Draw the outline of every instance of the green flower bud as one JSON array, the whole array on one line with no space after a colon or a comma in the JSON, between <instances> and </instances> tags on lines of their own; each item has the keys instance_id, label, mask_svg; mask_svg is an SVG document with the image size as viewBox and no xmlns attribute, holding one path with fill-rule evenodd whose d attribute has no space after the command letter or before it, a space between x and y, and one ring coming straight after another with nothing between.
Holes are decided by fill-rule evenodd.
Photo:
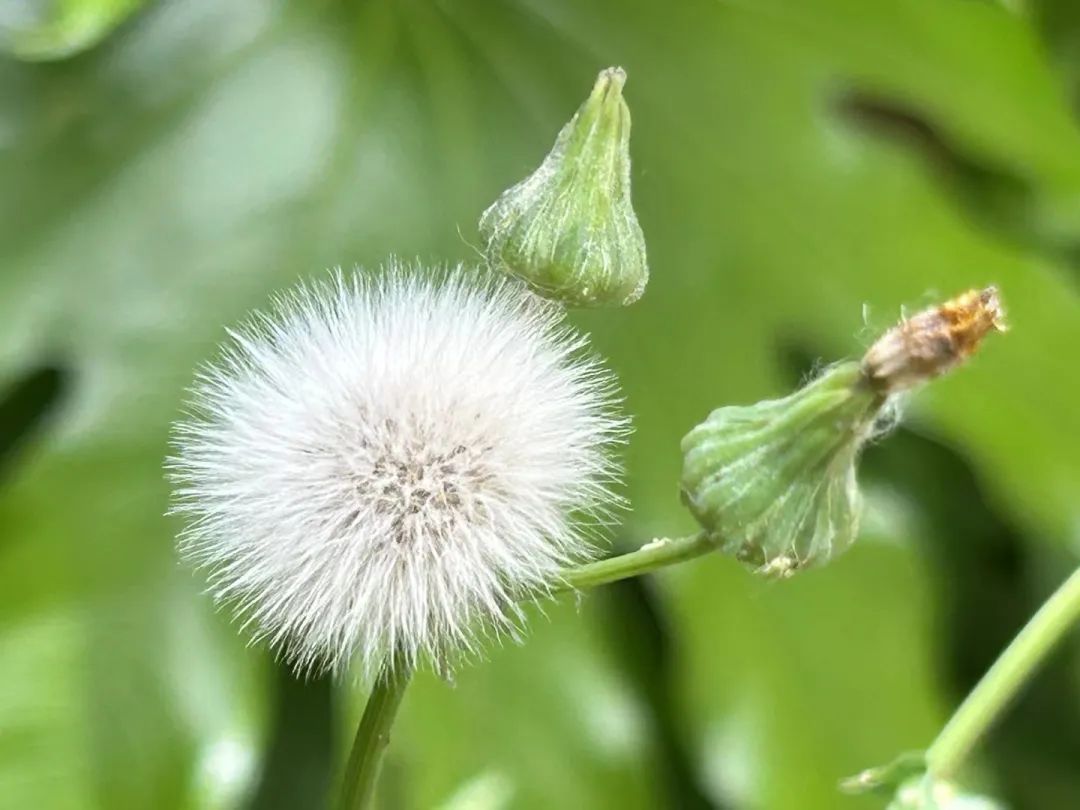
<instances>
[{"instance_id":1,"label":"green flower bud","mask_svg":"<svg viewBox=\"0 0 1080 810\"><path fill-rule=\"evenodd\" d=\"M797 570L826 562L843 551L855 540L859 520L860 496L856 481L856 462L860 449L872 432L885 398L869 385L859 363L849 362L834 366L802 389L785 398L744 406L719 408L683 439L682 497L702 526L713 535L719 549L768 575L789 576Z\"/></svg>"},{"instance_id":2,"label":"green flower bud","mask_svg":"<svg viewBox=\"0 0 1080 810\"><path fill-rule=\"evenodd\" d=\"M1002 806L991 799L962 792L951 782L935 778L928 772L925 752L906 752L886 765L868 769L840 782L840 790L850 794L874 793L892 798L886 810L1003 810Z\"/></svg>"},{"instance_id":3,"label":"green flower bud","mask_svg":"<svg viewBox=\"0 0 1080 810\"><path fill-rule=\"evenodd\" d=\"M989 798L965 793L961 791L952 783L932 780L927 776L910 780L899 788L886 810L1004 810L1003 806Z\"/></svg>"},{"instance_id":4,"label":"green flower bud","mask_svg":"<svg viewBox=\"0 0 1080 810\"><path fill-rule=\"evenodd\" d=\"M876 341L861 361L838 364L789 397L748 406L719 408L683 439L682 498L719 549L769 575L788 576L800 569L826 562L851 546L857 534L861 501L856 481L856 464L861 446L886 423L895 422L897 395L962 364L976 351L988 333L1005 330L1004 312L996 286L970 291L904 320Z\"/></svg>"},{"instance_id":5,"label":"green flower bud","mask_svg":"<svg viewBox=\"0 0 1080 810\"><path fill-rule=\"evenodd\" d=\"M482 215L478 228L486 242L485 255L492 266L521 277L539 294L574 306L629 305L641 296L648 280L645 241L631 203L629 140L631 123L629 110L621 92L627 76L621 68L610 68L601 72L590 96L560 132L550 153L532 175L504 192Z\"/></svg>"}]
</instances>

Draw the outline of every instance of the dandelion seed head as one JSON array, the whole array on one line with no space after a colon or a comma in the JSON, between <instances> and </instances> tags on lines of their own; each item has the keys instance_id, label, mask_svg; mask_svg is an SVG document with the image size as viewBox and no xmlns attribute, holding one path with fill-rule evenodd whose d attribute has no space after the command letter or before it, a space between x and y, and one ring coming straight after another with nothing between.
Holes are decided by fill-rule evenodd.
<instances>
[{"instance_id":1,"label":"dandelion seed head","mask_svg":"<svg viewBox=\"0 0 1080 810\"><path fill-rule=\"evenodd\" d=\"M484 277L462 268L436 270L394 264L375 274L334 275L329 281L301 286L233 332L219 359L200 373L192 393L190 415L174 427L174 454L167 464L176 489L173 509L188 520L178 542L182 558L206 570L214 598L230 606L255 638L269 643L302 671L345 670L355 658L369 674L388 657L414 667L424 658L444 670L460 654L475 653L480 636L513 629L520 618L519 598L551 588L563 566L595 557L597 533L619 502L610 489L619 476L611 448L626 435L612 377L587 350L586 340L564 323L561 310L509 279Z\"/></svg>"}]
</instances>

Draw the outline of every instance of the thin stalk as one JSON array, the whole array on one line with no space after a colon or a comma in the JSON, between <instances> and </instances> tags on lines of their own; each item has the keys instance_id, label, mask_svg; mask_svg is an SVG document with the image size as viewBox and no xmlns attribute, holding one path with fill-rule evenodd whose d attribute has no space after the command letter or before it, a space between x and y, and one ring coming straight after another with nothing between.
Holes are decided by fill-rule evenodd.
<instances>
[{"instance_id":1,"label":"thin stalk","mask_svg":"<svg viewBox=\"0 0 1080 810\"><path fill-rule=\"evenodd\" d=\"M384 751L389 741L389 732L411 676L409 669L399 664L395 666L388 660L374 684L356 733L343 778L340 810L367 810L371 805ZM656 539L633 552L565 570L555 592L593 587L642 574L705 554L715 548L715 544L703 532L689 537Z\"/></svg>"},{"instance_id":2,"label":"thin stalk","mask_svg":"<svg viewBox=\"0 0 1080 810\"><path fill-rule=\"evenodd\" d=\"M959 707L927 751L926 758L928 770L935 778L948 778L954 774L968 754L1030 678L1065 634L1080 618L1080 569L1077 569L1042 606L1005 650Z\"/></svg>"},{"instance_id":3,"label":"thin stalk","mask_svg":"<svg viewBox=\"0 0 1080 810\"><path fill-rule=\"evenodd\" d=\"M697 557L715 549L715 543L704 532L680 538L665 538L657 539L634 551L566 570L560 575L561 583L554 588L555 592L593 587L639 575L670 565Z\"/></svg>"},{"instance_id":4,"label":"thin stalk","mask_svg":"<svg viewBox=\"0 0 1080 810\"><path fill-rule=\"evenodd\" d=\"M374 684L358 727L346 767L343 780L340 805L340 810L366 810L371 807L377 780L383 757L390 738L390 731L411 676L410 668L388 658Z\"/></svg>"}]
</instances>

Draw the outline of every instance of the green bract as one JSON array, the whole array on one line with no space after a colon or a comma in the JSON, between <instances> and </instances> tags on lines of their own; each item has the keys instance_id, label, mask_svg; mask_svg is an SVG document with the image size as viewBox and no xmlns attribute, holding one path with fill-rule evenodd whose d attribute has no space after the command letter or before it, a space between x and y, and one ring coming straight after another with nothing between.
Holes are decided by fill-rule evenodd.
<instances>
[{"instance_id":1,"label":"green bract","mask_svg":"<svg viewBox=\"0 0 1080 810\"><path fill-rule=\"evenodd\" d=\"M925 751L911 751L903 754L888 764L868 769L855 776L841 782L841 790L850 794L873 793L892 798L885 810L1003 810L1002 806L988 798L962 792L951 782L935 778L929 774Z\"/></svg>"},{"instance_id":2,"label":"green bract","mask_svg":"<svg viewBox=\"0 0 1080 810\"><path fill-rule=\"evenodd\" d=\"M492 266L520 277L540 294L573 306L629 305L642 296L648 277L645 241L631 203L629 140L631 123L629 110L621 92L627 76L621 68L609 68L600 73L590 96L559 134L550 153L532 175L504 192L483 214L478 227L486 243L485 255Z\"/></svg>"},{"instance_id":3,"label":"green bract","mask_svg":"<svg viewBox=\"0 0 1080 810\"><path fill-rule=\"evenodd\" d=\"M860 448L871 433L884 400L867 385L858 363L849 362L834 366L799 391L783 399L717 409L683 439L682 498L704 528L713 535L719 549L765 573L786 577L801 568L826 562L852 544L858 529L860 497L856 482L856 462Z\"/></svg>"}]
</instances>

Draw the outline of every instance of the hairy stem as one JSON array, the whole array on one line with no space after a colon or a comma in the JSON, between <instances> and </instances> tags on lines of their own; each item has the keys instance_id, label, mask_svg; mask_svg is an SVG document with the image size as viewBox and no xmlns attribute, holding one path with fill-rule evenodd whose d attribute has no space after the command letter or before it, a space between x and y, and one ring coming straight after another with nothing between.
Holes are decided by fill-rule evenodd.
<instances>
[{"instance_id":1,"label":"hairy stem","mask_svg":"<svg viewBox=\"0 0 1080 810\"><path fill-rule=\"evenodd\" d=\"M926 758L928 770L935 778L947 778L954 774L972 748L991 726L1073 624L1080 618L1080 569L1077 569L1043 605L1000 656L960 706L927 751Z\"/></svg>"},{"instance_id":2,"label":"hairy stem","mask_svg":"<svg viewBox=\"0 0 1080 810\"><path fill-rule=\"evenodd\" d=\"M703 532L694 535L680 538L662 538L654 540L634 551L566 570L562 573L560 585L555 588L556 592L593 587L650 572L659 568L694 558L715 549L715 542Z\"/></svg>"},{"instance_id":3,"label":"hairy stem","mask_svg":"<svg viewBox=\"0 0 1080 810\"><path fill-rule=\"evenodd\" d=\"M376 783L384 754L390 738L390 731L411 676L410 668L388 658L374 684L358 727L346 767L341 792L340 810L365 810L372 806Z\"/></svg>"}]
</instances>

